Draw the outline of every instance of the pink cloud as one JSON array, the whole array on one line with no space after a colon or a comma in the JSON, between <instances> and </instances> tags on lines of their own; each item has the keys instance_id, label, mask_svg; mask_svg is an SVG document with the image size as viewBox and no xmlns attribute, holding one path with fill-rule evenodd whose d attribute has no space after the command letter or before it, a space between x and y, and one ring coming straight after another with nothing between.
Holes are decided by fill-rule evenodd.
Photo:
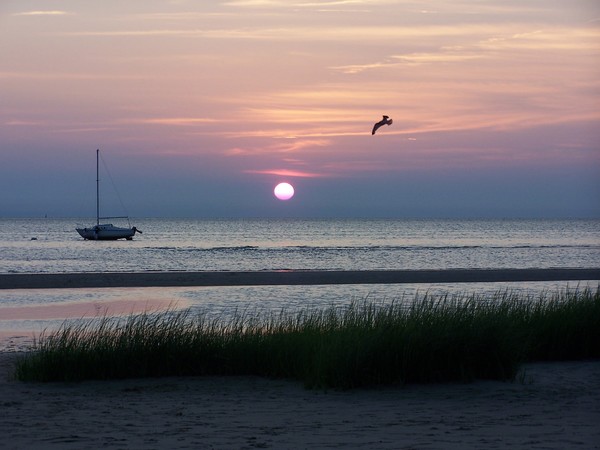
<instances>
[{"instance_id":1,"label":"pink cloud","mask_svg":"<svg viewBox=\"0 0 600 450\"><path fill-rule=\"evenodd\" d=\"M74 14L66 11L56 10L38 10L34 11L30 11L17 13L13 14L13 16L56 16L69 15Z\"/></svg>"},{"instance_id":2,"label":"pink cloud","mask_svg":"<svg viewBox=\"0 0 600 450\"><path fill-rule=\"evenodd\" d=\"M268 154L297 152L308 149L320 147L326 147L330 145L332 141L325 139L303 139L290 138L286 139L277 139L276 142L268 145L254 146L245 148L239 147L234 147L225 151L225 154L231 156Z\"/></svg>"},{"instance_id":3,"label":"pink cloud","mask_svg":"<svg viewBox=\"0 0 600 450\"><path fill-rule=\"evenodd\" d=\"M283 169L266 169L264 170L245 170L242 172L247 173L262 174L282 176L290 177L307 178L316 178L329 176L326 174L321 174L313 172L309 172L293 170Z\"/></svg>"}]
</instances>

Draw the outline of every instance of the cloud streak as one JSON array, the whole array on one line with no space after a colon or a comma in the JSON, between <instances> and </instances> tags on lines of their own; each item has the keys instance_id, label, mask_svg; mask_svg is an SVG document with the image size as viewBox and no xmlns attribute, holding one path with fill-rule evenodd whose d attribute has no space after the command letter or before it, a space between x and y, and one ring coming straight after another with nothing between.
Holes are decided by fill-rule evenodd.
<instances>
[{"instance_id":1,"label":"cloud streak","mask_svg":"<svg viewBox=\"0 0 600 450\"><path fill-rule=\"evenodd\" d=\"M59 10L37 10L33 11L29 11L17 13L14 13L13 16L58 16L71 15L75 14L70 12Z\"/></svg>"},{"instance_id":2,"label":"cloud streak","mask_svg":"<svg viewBox=\"0 0 600 450\"><path fill-rule=\"evenodd\" d=\"M190 126L202 124L212 124L217 123L220 121L214 118L200 117L164 117L162 118L147 118L129 119L123 120L124 123L145 124L157 125L180 126Z\"/></svg>"},{"instance_id":3,"label":"cloud streak","mask_svg":"<svg viewBox=\"0 0 600 450\"><path fill-rule=\"evenodd\" d=\"M318 178L330 176L330 175L322 173L300 171L296 170L282 169L249 169L247 170L243 170L243 173L254 174L267 175L271 175L283 177L298 178Z\"/></svg>"}]
</instances>

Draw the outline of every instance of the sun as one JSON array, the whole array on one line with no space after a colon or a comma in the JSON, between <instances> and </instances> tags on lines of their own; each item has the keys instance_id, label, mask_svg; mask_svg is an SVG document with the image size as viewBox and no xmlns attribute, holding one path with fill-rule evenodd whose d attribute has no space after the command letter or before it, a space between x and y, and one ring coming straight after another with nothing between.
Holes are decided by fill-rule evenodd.
<instances>
[{"instance_id":1,"label":"sun","mask_svg":"<svg viewBox=\"0 0 600 450\"><path fill-rule=\"evenodd\" d=\"M274 189L274 195L280 200L288 200L293 197L294 193L294 189L292 185L288 183L282 182L284 183L279 183Z\"/></svg>"}]
</instances>

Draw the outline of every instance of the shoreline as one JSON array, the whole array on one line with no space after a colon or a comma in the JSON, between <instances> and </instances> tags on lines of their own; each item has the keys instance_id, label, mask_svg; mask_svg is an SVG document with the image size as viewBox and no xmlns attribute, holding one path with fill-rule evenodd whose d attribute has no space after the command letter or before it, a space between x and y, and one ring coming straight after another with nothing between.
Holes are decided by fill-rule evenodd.
<instances>
[{"instance_id":1,"label":"shoreline","mask_svg":"<svg viewBox=\"0 0 600 450\"><path fill-rule=\"evenodd\" d=\"M434 270L356 270L350 271L304 270L244 271L203 271L187 272L183 271L163 272L92 272L70 273L18 273L0 274L0 289L52 289L56 288L149 287L223 286L297 285L362 284L474 283L485 282L519 282L600 280L600 268L549 268L547 269L456 269Z\"/></svg>"},{"instance_id":2,"label":"shoreline","mask_svg":"<svg viewBox=\"0 0 600 450\"><path fill-rule=\"evenodd\" d=\"M0 351L0 394L5 412L0 420L1 448L99 448L105 446L136 449L175 448L379 448L461 449L465 448L560 449L600 449L600 361L592 361L526 364L521 376L514 382L478 381L466 384L413 385L344 391L305 390L299 382L251 377L206 377L137 379L72 383L24 383L7 380L11 365L18 353Z\"/></svg>"}]
</instances>

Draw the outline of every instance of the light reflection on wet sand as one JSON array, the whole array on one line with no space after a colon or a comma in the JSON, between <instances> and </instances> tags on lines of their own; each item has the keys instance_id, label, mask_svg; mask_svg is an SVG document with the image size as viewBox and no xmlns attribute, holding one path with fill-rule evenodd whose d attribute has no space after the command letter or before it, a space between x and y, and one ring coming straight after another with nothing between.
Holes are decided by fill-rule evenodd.
<instances>
[{"instance_id":1,"label":"light reflection on wet sand","mask_svg":"<svg viewBox=\"0 0 600 450\"><path fill-rule=\"evenodd\" d=\"M106 317L118 317L147 312L148 313L187 308L190 304L187 300L160 290L118 289L82 290L55 290L50 294L50 290L23 291L21 296L14 298L12 302L7 302L9 306L0 306L0 350L19 350L31 346L43 331L55 331L63 322Z\"/></svg>"}]
</instances>

